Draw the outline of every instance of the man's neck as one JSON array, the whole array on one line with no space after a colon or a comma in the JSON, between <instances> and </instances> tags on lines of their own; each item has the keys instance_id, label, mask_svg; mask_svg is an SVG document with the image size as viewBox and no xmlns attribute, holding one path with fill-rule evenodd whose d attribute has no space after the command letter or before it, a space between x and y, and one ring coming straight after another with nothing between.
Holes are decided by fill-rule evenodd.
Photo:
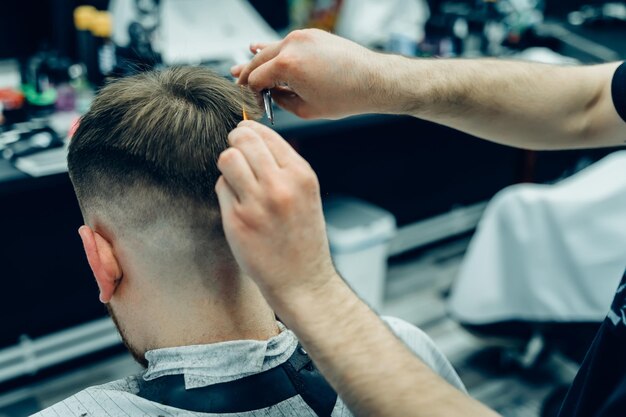
<instances>
[{"instance_id":1,"label":"man's neck","mask_svg":"<svg viewBox=\"0 0 626 417\"><path fill-rule=\"evenodd\" d=\"M179 293L174 293L169 296L158 295L154 296L144 294L136 300L135 306L142 306L131 311L126 310L127 303L123 306L113 306L121 331L131 348L139 353L160 348L207 344L236 340L266 340L280 333L273 311L267 304L256 286L248 279L241 279L236 289L229 291L211 292L205 289L196 291L183 290Z\"/></svg>"}]
</instances>

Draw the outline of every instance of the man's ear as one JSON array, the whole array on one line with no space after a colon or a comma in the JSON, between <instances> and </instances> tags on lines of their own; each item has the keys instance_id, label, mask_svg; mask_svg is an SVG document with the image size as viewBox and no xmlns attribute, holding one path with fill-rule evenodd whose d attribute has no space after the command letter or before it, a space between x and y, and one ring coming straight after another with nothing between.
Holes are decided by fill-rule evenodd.
<instances>
[{"instance_id":1,"label":"man's ear","mask_svg":"<svg viewBox=\"0 0 626 417\"><path fill-rule=\"evenodd\" d=\"M109 303L116 289L122 274L121 268L116 258L111 244L99 234L93 231L89 226L83 225L78 231L82 241L88 262L92 270L100 291L100 301L103 303Z\"/></svg>"}]
</instances>

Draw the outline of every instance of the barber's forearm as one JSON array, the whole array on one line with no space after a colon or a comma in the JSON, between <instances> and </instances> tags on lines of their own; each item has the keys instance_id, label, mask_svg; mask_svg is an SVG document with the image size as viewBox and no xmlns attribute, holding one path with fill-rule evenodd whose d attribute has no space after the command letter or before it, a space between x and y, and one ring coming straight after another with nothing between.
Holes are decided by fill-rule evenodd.
<instances>
[{"instance_id":1,"label":"barber's forearm","mask_svg":"<svg viewBox=\"0 0 626 417\"><path fill-rule=\"evenodd\" d=\"M395 56L381 56L381 95L385 95L387 102L378 104L384 112L407 114L452 127L491 141L522 148L543 149L579 148L622 145L625 127L613 107L610 90L610 83L617 64L581 67L562 67L538 64L492 60L455 60L411 59Z\"/></svg>"},{"instance_id":2,"label":"barber's forearm","mask_svg":"<svg viewBox=\"0 0 626 417\"><path fill-rule=\"evenodd\" d=\"M340 278L335 278L316 291L285 296L266 295L285 324L294 331L321 371L356 415L395 416L488 417L496 414L479 403L452 387L418 359L387 327L374 312L355 295Z\"/></svg>"}]
</instances>

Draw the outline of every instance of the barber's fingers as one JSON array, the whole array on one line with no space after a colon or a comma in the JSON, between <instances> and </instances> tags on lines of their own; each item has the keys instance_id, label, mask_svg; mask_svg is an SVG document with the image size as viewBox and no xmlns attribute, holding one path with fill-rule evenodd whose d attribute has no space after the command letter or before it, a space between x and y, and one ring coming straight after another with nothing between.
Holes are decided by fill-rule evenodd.
<instances>
[{"instance_id":1,"label":"barber's fingers","mask_svg":"<svg viewBox=\"0 0 626 417\"><path fill-rule=\"evenodd\" d=\"M240 127L246 127L255 131L265 142L279 166L284 167L296 160L300 160L301 156L295 151L291 145L272 129L260 123L253 121L244 121L239 124Z\"/></svg>"},{"instance_id":2,"label":"barber's fingers","mask_svg":"<svg viewBox=\"0 0 626 417\"><path fill-rule=\"evenodd\" d=\"M259 42L255 43L252 43L249 47L250 51L254 54L257 54L257 52L266 48L271 43L263 42Z\"/></svg>"},{"instance_id":3,"label":"barber's fingers","mask_svg":"<svg viewBox=\"0 0 626 417\"><path fill-rule=\"evenodd\" d=\"M241 151L235 148L230 148L222 152L218 159L217 164L219 169L222 173L223 179L227 182L234 194L240 201L244 200L247 196L255 192L258 182L247 160L244 156Z\"/></svg>"},{"instance_id":4,"label":"barber's fingers","mask_svg":"<svg viewBox=\"0 0 626 417\"><path fill-rule=\"evenodd\" d=\"M253 91L258 92L267 89L274 89L278 86L287 84L286 76L288 76L286 66L283 59L279 57L277 57L262 64L254 69L247 77L246 83Z\"/></svg>"},{"instance_id":5,"label":"barber's fingers","mask_svg":"<svg viewBox=\"0 0 626 417\"><path fill-rule=\"evenodd\" d=\"M247 64L239 64L231 67L230 70L231 75L236 78L239 78L240 74Z\"/></svg>"},{"instance_id":6,"label":"barber's fingers","mask_svg":"<svg viewBox=\"0 0 626 417\"><path fill-rule=\"evenodd\" d=\"M267 145L260 135L254 130L247 126L242 126L232 130L228 137L230 145L240 151L245 157L256 178L260 180L274 173L279 167L277 162Z\"/></svg>"},{"instance_id":7,"label":"barber's fingers","mask_svg":"<svg viewBox=\"0 0 626 417\"><path fill-rule=\"evenodd\" d=\"M222 218L224 222L231 218L233 212L235 212L235 208L239 201L237 196L233 189L226 179L222 176L220 176L215 186L215 191L218 199L220 211Z\"/></svg>"},{"instance_id":8,"label":"barber's fingers","mask_svg":"<svg viewBox=\"0 0 626 417\"><path fill-rule=\"evenodd\" d=\"M246 63L244 64L238 64L231 67L230 70L231 75L236 78L239 78L242 72L250 63ZM265 49L268 44L266 43L255 43L250 45L250 51L255 55L261 50Z\"/></svg>"},{"instance_id":9,"label":"barber's fingers","mask_svg":"<svg viewBox=\"0 0 626 417\"><path fill-rule=\"evenodd\" d=\"M276 58L279 54L281 50L282 44L281 42L277 42L269 44L259 51L252 59L248 65L243 68L239 75L238 83L244 85L249 84L249 76L260 67ZM268 88L273 88L277 84L272 81L258 88L257 91ZM251 86L254 90L254 86Z\"/></svg>"}]
</instances>

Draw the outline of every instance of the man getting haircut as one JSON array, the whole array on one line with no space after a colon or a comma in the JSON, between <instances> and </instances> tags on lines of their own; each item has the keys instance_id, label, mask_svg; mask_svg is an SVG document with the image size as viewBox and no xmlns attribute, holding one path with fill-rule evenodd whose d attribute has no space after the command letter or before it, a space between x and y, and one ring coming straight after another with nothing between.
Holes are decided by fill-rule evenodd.
<instances>
[{"instance_id":1,"label":"man getting haircut","mask_svg":"<svg viewBox=\"0 0 626 417\"><path fill-rule=\"evenodd\" d=\"M209 415L237 412L246 416L321 415L317 403L298 391L280 399L278 384L254 384L286 365L301 351L294 334L279 323L255 284L241 272L232 255L223 232L215 187L220 174L216 164L219 156L228 146L228 134L242 119L243 107L251 119L260 117L254 94L202 68L180 67L157 72L143 73L108 84L99 92L88 113L83 116L69 146L68 169L86 223L78 230L101 295L130 353L146 370L139 375L86 389L38 414L72 416L150 416ZM411 325L398 319L385 319L394 332L436 372L462 390L457 374L427 336ZM351 415L341 400L334 397L325 415ZM243 392L237 382L245 383L264 395L240 395L229 402L229 395ZM162 393L179 384L177 401Z\"/></svg>"}]
</instances>

